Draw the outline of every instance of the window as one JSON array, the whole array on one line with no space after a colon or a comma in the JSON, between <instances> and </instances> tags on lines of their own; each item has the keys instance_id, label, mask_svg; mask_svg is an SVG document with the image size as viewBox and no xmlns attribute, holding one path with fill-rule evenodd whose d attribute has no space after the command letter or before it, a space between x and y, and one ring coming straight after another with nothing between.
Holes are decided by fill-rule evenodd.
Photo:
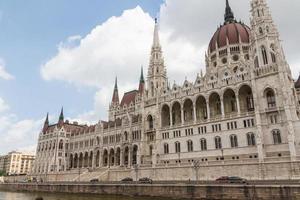
<instances>
[{"instance_id":1,"label":"window","mask_svg":"<svg viewBox=\"0 0 300 200\"><path fill-rule=\"evenodd\" d=\"M202 138L200 141L201 149L203 151L207 150L207 144L206 139Z\"/></svg>"},{"instance_id":2,"label":"window","mask_svg":"<svg viewBox=\"0 0 300 200\"><path fill-rule=\"evenodd\" d=\"M247 133L247 140L248 146L255 146L256 145L255 134L253 133Z\"/></svg>"},{"instance_id":3,"label":"window","mask_svg":"<svg viewBox=\"0 0 300 200\"><path fill-rule=\"evenodd\" d=\"M193 152L193 142L194 141L191 140L187 141L188 152Z\"/></svg>"},{"instance_id":4,"label":"window","mask_svg":"<svg viewBox=\"0 0 300 200\"><path fill-rule=\"evenodd\" d=\"M231 135L230 138L231 147L234 148L238 147L238 140L236 135Z\"/></svg>"},{"instance_id":5,"label":"window","mask_svg":"<svg viewBox=\"0 0 300 200\"><path fill-rule=\"evenodd\" d=\"M281 144L282 143L280 130L273 130L272 132L274 144Z\"/></svg>"},{"instance_id":6,"label":"window","mask_svg":"<svg viewBox=\"0 0 300 200\"><path fill-rule=\"evenodd\" d=\"M244 128L247 128L255 126L254 119L253 118L251 119L243 120L244 126Z\"/></svg>"},{"instance_id":7,"label":"window","mask_svg":"<svg viewBox=\"0 0 300 200\"><path fill-rule=\"evenodd\" d=\"M166 142L164 145L164 154L168 154L169 152L169 146Z\"/></svg>"},{"instance_id":8,"label":"window","mask_svg":"<svg viewBox=\"0 0 300 200\"><path fill-rule=\"evenodd\" d=\"M212 127L212 132L217 132L221 131L221 124L213 124Z\"/></svg>"},{"instance_id":9,"label":"window","mask_svg":"<svg viewBox=\"0 0 300 200\"><path fill-rule=\"evenodd\" d=\"M180 153L181 152L180 143L179 142L175 142L175 151L176 153Z\"/></svg>"},{"instance_id":10,"label":"window","mask_svg":"<svg viewBox=\"0 0 300 200\"><path fill-rule=\"evenodd\" d=\"M215 136L215 148L217 149L221 149L222 148L222 144L221 139L218 135L216 138Z\"/></svg>"},{"instance_id":11,"label":"window","mask_svg":"<svg viewBox=\"0 0 300 200\"><path fill-rule=\"evenodd\" d=\"M199 134L203 134L207 133L207 131L206 126L201 126L203 127L198 127L198 132Z\"/></svg>"},{"instance_id":12,"label":"window","mask_svg":"<svg viewBox=\"0 0 300 200\"><path fill-rule=\"evenodd\" d=\"M265 47L263 46L262 45L261 50L264 64L265 65L269 64L268 63L267 53Z\"/></svg>"},{"instance_id":13,"label":"window","mask_svg":"<svg viewBox=\"0 0 300 200\"><path fill-rule=\"evenodd\" d=\"M276 107L276 101L275 96L273 90L269 89L268 90L266 93L267 102L268 108L272 108Z\"/></svg>"},{"instance_id":14,"label":"window","mask_svg":"<svg viewBox=\"0 0 300 200\"><path fill-rule=\"evenodd\" d=\"M274 53L272 51L271 54L271 58L273 63L276 63L276 57Z\"/></svg>"}]
</instances>

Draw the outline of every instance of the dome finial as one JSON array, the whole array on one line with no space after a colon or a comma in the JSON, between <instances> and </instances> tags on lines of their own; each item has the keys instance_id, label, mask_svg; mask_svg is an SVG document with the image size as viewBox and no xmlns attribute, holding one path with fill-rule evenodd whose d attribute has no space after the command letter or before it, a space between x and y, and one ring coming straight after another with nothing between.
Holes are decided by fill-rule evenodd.
<instances>
[{"instance_id":1,"label":"dome finial","mask_svg":"<svg viewBox=\"0 0 300 200\"><path fill-rule=\"evenodd\" d=\"M226 4L225 13L224 17L225 23L234 21L234 15L231 8L229 4L229 2L230 1L226 0Z\"/></svg>"}]
</instances>

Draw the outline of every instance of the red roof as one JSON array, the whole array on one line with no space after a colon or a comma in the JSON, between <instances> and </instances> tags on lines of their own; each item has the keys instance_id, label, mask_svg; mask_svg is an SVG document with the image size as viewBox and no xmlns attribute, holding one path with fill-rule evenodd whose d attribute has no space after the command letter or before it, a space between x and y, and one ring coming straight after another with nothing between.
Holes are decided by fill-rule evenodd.
<instances>
[{"instance_id":1,"label":"red roof","mask_svg":"<svg viewBox=\"0 0 300 200\"><path fill-rule=\"evenodd\" d=\"M238 44L239 42L239 37L241 38L241 42L244 43L249 43L250 41L250 28L247 26L241 23L235 22L231 22L233 23L229 23L225 24L219 28L218 29L213 36L210 42L209 47L210 52L212 52L216 50L216 45L218 45L218 48L226 47L227 43L227 37L228 39L229 44Z\"/></svg>"},{"instance_id":2,"label":"red roof","mask_svg":"<svg viewBox=\"0 0 300 200\"><path fill-rule=\"evenodd\" d=\"M137 90L135 90L125 93L121 101L121 105L120 103L121 106L125 105L129 105L131 102L134 103L135 103L135 97L137 96L138 92Z\"/></svg>"}]
</instances>

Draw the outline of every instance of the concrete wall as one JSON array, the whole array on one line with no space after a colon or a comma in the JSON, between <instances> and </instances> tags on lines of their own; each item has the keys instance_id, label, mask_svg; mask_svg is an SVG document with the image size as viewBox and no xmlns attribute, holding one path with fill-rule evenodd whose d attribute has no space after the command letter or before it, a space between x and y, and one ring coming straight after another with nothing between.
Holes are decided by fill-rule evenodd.
<instances>
[{"instance_id":1,"label":"concrete wall","mask_svg":"<svg viewBox=\"0 0 300 200\"><path fill-rule=\"evenodd\" d=\"M33 184L0 184L0 190L26 191L43 192L54 192L77 193L102 194L124 195L129 196L142 196L163 197L177 199L184 199L221 200L230 200L234 199L239 200L250 200L254 199L265 200L285 200L289 199L292 200L300 199L300 186L271 186L229 185L228 186L222 185L213 185L209 186L201 185L198 186L185 184L167 185L162 185L158 184L152 185L128 185L124 184L122 185L112 184L108 185L102 184L103 185L84 184L80 185L70 184L45 184L41 185Z\"/></svg>"}]
</instances>

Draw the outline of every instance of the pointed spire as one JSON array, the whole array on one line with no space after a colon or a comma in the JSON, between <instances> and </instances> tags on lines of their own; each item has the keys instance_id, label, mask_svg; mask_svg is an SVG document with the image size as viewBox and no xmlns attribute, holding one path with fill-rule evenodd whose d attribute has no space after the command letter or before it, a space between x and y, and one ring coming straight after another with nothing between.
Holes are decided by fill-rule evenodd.
<instances>
[{"instance_id":1,"label":"pointed spire","mask_svg":"<svg viewBox=\"0 0 300 200\"><path fill-rule=\"evenodd\" d=\"M45 124L49 125L49 113L47 112L46 118L44 124L47 125Z\"/></svg>"},{"instance_id":2,"label":"pointed spire","mask_svg":"<svg viewBox=\"0 0 300 200\"><path fill-rule=\"evenodd\" d=\"M64 119L63 108L62 106L61 111L59 118L59 121L62 121L63 123Z\"/></svg>"},{"instance_id":3,"label":"pointed spire","mask_svg":"<svg viewBox=\"0 0 300 200\"><path fill-rule=\"evenodd\" d=\"M113 93L112 102L114 104L118 104L119 102L118 88L117 77L115 79L115 84Z\"/></svg>"},{"instance_id":4,"label":"pointed spire","mask_svg":"<svg viewBox=\"0 0 300 200\"><path fill-rule=\"evenodd\" d=\"M230 1L226 0L226 6L225 13L224 17L225 23L229 23L235 20L234 17L234 13L233 13L231 8L229 4L229 2Z\"/></svg>"},{"instance_id":5,"label":"pointed spire","mask_svg":"<svg viewBox=\"0 0 300 200\"><path fill-rule=\"evenodd\" d=\"M143 65L141 68L141 72L139 86L139 92L142 94L144 92L144 88L145 82L143 72Z\"/></svg>"},{"instance_id":6,"label":"pointed spire","mask_svg":"<svg viewBox=\"0 0 300 200\"><path fill-rule=\"evenodd\" d=\"M141 66L141 72L140 79L140 83L145 83L143 71L143 66Z\"/></svg>"},{"instance_id":7,"label":"pointed spire","mask_svg":"<svg viewBox=\"0 0 300 200\"><path fill-rule=\"evenodd\" d=\"M159 47L160 46L159 37L158 28L159 30L157 18L155 18L155 26L154 30L153 43L153 47Z\"/></svg>"}]
</instances>

